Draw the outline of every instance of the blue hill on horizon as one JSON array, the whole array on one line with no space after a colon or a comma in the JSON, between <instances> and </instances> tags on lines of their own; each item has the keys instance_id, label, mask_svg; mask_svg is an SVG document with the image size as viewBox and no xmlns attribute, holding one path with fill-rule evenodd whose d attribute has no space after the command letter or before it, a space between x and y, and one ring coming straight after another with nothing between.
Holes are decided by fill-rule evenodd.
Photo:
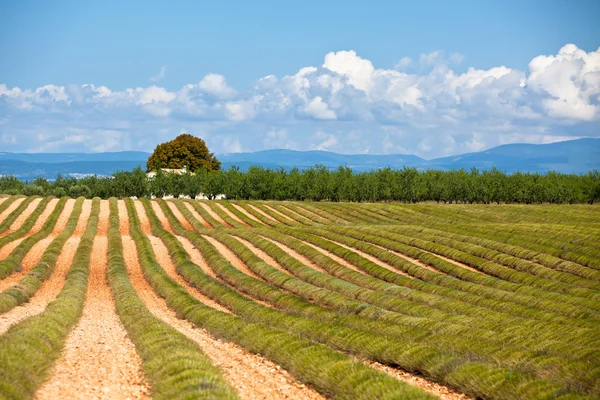
<instances>
[{"instance_id":1,"label":"blue hill on horizon","mask_svg":"<svg viewBox=\"0 0 600 400\"><path fill-rule=\"evenodd\" d=\"M322 151L303 151L280 149L243 153L220 154L216 156L221 160L223 170L235 165L246 171L251 165L261 166L266 168L303 169L321 164L330 169L336 169L339 165L347 166L358 172L387 167L398 169L405 167L414 167L420 170L433 169L470 169L474 167L485 170L495 167L508 173L520 172L535 172L544 173L552 170L563 173L583 174L593 170L600 170L600 139L586 138L547 144L509 144L496 147L483 151L427 160L413 155L382 155L360 154L351 155ZM119 170L131 170L138 166L144 168L150 153L133 151L124 152L92 153L14 153L0 152L0 175L12 175L22 180L31 180L41 176L52 180L59 173L67 176L104 175L108 176Z\"/></svg>"}]
</instances>

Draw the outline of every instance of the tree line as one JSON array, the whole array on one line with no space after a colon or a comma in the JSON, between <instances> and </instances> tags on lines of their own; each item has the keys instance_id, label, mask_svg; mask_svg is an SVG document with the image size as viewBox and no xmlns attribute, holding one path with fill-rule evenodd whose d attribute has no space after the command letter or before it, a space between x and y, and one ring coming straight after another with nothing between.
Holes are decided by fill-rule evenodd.
<instances>
[{"instance_id":1,"label":"tree line","mask_svg":"<svg viewBox=\"0 0 600 400\"><path fill-rule=\"evenodd\" d=\"M520 173L508 174L494 168L483 171L474 168L469 171L463 169L446 171L436 170L420 171L414 168L406 168L398 170L388 168L357 173L345 165L331 171L320 164L311 168L300 170L271 169L254 166L244 173L236 167L223 171L209 171L202 168L193 173L175 174L158 171L155 177L149 179L141 167L131 171L119 171L109 177L91 176L78 179L59 175L54 181L38 178L30 182L23 182L11 176L0 176L0 193L8 194L69 196L93 198L126 197L186 197L195 198L202 196L213 199L221 194L228 199L269 200L378 202L393 201L412 203L428 201L443 203L516 203L528 204L551 203L559 204L592 203L600 200L600 171L592 171L583 175L555 173Z\"/></svg>"}]
</instances>

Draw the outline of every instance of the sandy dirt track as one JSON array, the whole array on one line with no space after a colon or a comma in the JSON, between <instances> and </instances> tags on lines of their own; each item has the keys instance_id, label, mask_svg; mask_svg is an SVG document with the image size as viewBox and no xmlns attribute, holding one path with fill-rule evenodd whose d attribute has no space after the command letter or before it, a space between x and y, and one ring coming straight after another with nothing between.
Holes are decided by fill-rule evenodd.
<instances>
[{"instance_id":1,"label":"sandy dirt track","mask_svg":"<svg viewBox=\"0 0 600 400\"><path fill-rule=\"evenodd\" d=\"M322 220L330 222L334 222L331 219L324 215L319 214L299 205L296 205L296 207L302 210L307 213L312 215ZM346 221L344 218L338 217L339 218Z\"/></svg>"},{"instance_id":2,"label":"sandy dirt track","mask_svg":"<svg viewBox=\"0 0 600 400\"><path fill-rule=\"evenodd\" d=\"M41 202L43 198L37 198L30 202L23 212L16 218L7 231L3 232L2 236L5 236L19 229L31 215L33 212Z\"/></svg>"},{"instance_id":3,"label":"sandy dirt track","mask_svg":"<svg viewBox=\"0 0 600 400\"><path fill-rule=\"evenodd\" d=\"M107 237L96 236L92 250L90 275L86 299L82 317L78 324L68 336L61 358L57 361L50 379L37 392L35 398L40 400L69 398L76 399L139 399L148 398L150 388L144 379L141 368L141 362L116 313L106 276L107 260Z\"/></svg>"},{"instance_id":4,"label":"sandy dirt track","mask_svg":"<svg viewBox=\"0 0 600 400\"><path fill-rule=\"evenodd\" d=\"M184 202L184 205L190 212L202 225L208 229L214 229L214 227L200 215L197 211L192 205L187 202Z\"/></svg>"},{"instance_id":5,"label":"sandy dirt track","mask_svg":"<svg viewBox=\"0 0 600 400\"><path fill-rule=\"evenodd\" d=\"M239 205L234 203L231 203L231 205L248 218L264 226L268 226L265 223L260 220L255 216Z\"/></svg>"},{"instance_id":6,"label":"sandy dirt track","mask_svg":"<svg viewBox=\"0 0 600 400\"><path fill-rule=\"evenodd\" d=\"M255 206L251 204L246 204L250 209L277 224L280 224L281 222L271 215L267 213Z\"/></svg>"},{"instance_id":7,"label":"sandy dirt track","mask_svg":"<svg viewBox=\"0 0 600 400\"><path fill-rule=\"evenodd\" d=\"M189 230L193 230L193 228L189 221L184 216L179 209L176 204L171 201L167 201L167 204L171 211L179 222L184 228Z\"/></svg>"},{"instance_id":8,"label":"sandy dirt track","mask_svg":"<svg viewBox=\"0 0 600 400\"><path fill-rule=\"evenodd\" d=\"M263 203L262 205L266 208L270 210L272 212L276 214L283 219L295 223L300 223L298 224L302 223L298 221L283 213L271 206Z\"/></svg>"},{"instance_id":9,"label":"sandy dirt track","mask_svg":"<svg viewBox=\"0 0 600 400\"><path fill-rule=\"evenodd\" d=\"M60 199L51 199L47 205L44 210L40 215L33 226L29 232L29 236L30 235L34 234L40 231L45 223L53 212L59 200Z\"/></svg>"},{"instance_id":10,"label":"sandy dirt track","mask_svg":"<svg viewBox=\"0 0 600 400\"><path fill-rule=\"evenodd\" d=\"M202 350L211 360L214 364L222 369L227 380L239 393L242 398L250 400L259 399L324 399L321 395L296 380L285 370L261 356L253 354L242 348L232 343L222 341L212 336L206 331L197 327L188 321L179 319L173 311L167 307L166 302L157 295L143 277L137 256L134 241L128 237L123 237L124 253L131 280L136 290L146 305L154 315L170 325L198 344Z\"/></svg>"},{"instance_id":11,"label":"sandy dirt track","mask_svg":"<svg viewBox=\"0 0 600 400\"><path fill-rule=\"evenodd\" d=\"M145 209L143 205L140 201L134 201L135 210L137 215L140 222L140 227L143 233L148 236L152 235L152 232L150 222L145 211Z\"/></svg>"},{"instance_id":12,"label":"sandy dirt track","mask_svg":"<svg viewBox=\"0 0 600 400\"><path fill-rule=\"evenodd\" d=\"M260 236L264 239L272 243L288 254L296 259L306 266L316 270L323 273L328 273L325 271L321 267L314 263L306 257L292 249L284 244L264 236Z\"/></svg>"},{"instance_id":13,"label":"sandy dirt track","mask_svg":"<svg viewBox=\"0 0 600 400\"><path fill-rule=\"evenodd\" d=\"M217 202L213 203L219 208L226 214L231 218L242 224L246 226L251 226L236 215L228 209L219 203L215 203Z\"/></svg>"},{"instance_id":14,"label":"sandy dirt track","mask_svg":"<svg viewBox=\"0 0 600 400\"><path fill-rule=\"evenodd\" d=\"M47 237L37 242L25 256L22 262L22 271L13 274L3 280L0 281L0 291L5 290L19 282L39 261L48 247L56 237L55 232L64 230L66 223L73 209L73 202L67 202L64 209L59 217L52 233ZM4 248L0 250L0 260L5 258L11 253L7 251L11 248ZM19 243L23 240L22 238Z\"/></svg>"},{"instance_id":15,"label":"sandy dirt track","mask_svg":"<svg viewBox=\"0 0 600 400\"><path fill-rule=\"evenodd\" d=\"M15 209L19 207L19 205L26 199L24 198L21 198L17 199L11 204L1 213L0 214L0 223L2 223Z\"/></svg>"},{"instance_id":16,"label":"sandy dirt track","mask_svg":"<svg viewBox=\"0 0 600 400\"><path fill-rule=\"evenodd\" d=\"M203 201L198 201L198 204L213 218L228 228L232 228L232 226L228 223L218 214L205 202Z\"/></svg>"},{"instance_id":17,"label":"sandy dirt track","mask_svg":"<svg viewBox=\"0 0 600 400\"><path fill-rule=\"evenodd\" d=\"M64 285L66 275L71 265L76 250L81 238L71 237L65 244L60 255L57 260L57 264L50 278L46 281L28 303L25 303L0 316L0 334L4 333L10 326L28 317L39 314L44 311L48 303L54 300Z\"/></svg>"},{"instance_id":18,"label":"sandy dirt track","mask_svg":"<svg viewBox=\"0 0 600 400\"><path fill-rule=\"evenodd\" d=\"M346 245L323 237L318 236L322 239L329 241L339 246L351 251L373 263L386 269L397 274L402 275L409 278L416 279L415 277L408 274L395 268L381 260L373 256L355 248ZM440 272L426 265L421 263L424 267L438 273ZM406 260L414 263L413 259L408 259Z\"/></svg>"},{"instance_id":19,"label":"sandy dirt track","mask_svg":"<svg viewBox=\"0 0 600 400\"><path fill-rule=\"evenodd\" d=\"M212 237L203 234L203 238L213 245L226 260L237 269L246 274L252 277L261 280L265 281L248 268L245 263L241 260L225 245Z\"/></svg>"},{"instance_id":20,"label":"sandy dirt track","mask_svg":"<svg viewBox=\"0 0 600 400\"><path fill-rule=\"evenodd\" d=\"M170 223L159 204L154 201L149 202L151 203L152 209L161 223L161 224L163 228L164 229L170 233L173 233L173 229Z\"/></svg>"},{"instance_id":21,"label":"sandy dirt track","mask_svg":"<svg viewBox=\"0 0 600 400\"><path fill-rule=\"evenodd\" d=\"M264 262L283 273L284 273L290 276L294 276L290 272L281 266L278 262L265 252L263 250L256 247L248 241L238 236L230 235L235 239L246 246L252 253L263 260Z\"/></svg>"}]
</instances>

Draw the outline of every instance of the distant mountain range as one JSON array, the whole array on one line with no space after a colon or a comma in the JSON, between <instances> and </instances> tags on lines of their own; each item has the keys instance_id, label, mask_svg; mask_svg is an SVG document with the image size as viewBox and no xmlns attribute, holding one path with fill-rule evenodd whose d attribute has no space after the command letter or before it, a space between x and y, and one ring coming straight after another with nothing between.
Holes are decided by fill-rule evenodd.
<instances>
[{"instance_id":1,"label":"distant mountain range","mask_svg":"<svg viewBox=\"0 0 600 400\"><path fill-rule=\"evenodd\" d=\"M538 172L542 173L552 170L559 172L582 174L595 169L600 171L600 139L588 138L540 145L528 144L512 144L500 146L484 151L428 160L412 155L372 155L364 154L350 155L319 151L271 150L246 153L237 153L217 155L225 170L234 164L244 171L253 165L271 168L282 167L289 170L294 167L302 169L321 164L332 170L343 164L357 171L363 171L388 167L396 169L406 166L421 169L440 169L444 170L476 167L480 169L490 169L494 166L509 173L518 172ZM0 175L13 175L22 180L31 180L40 176L51 179L59 173L64 175L78 177L92 174L109 175L119 170L131 170L138 166L145 168L146 161L150 154L143 152L112 152L108 153L0 153Z\"/></svg>"}]
</instances>

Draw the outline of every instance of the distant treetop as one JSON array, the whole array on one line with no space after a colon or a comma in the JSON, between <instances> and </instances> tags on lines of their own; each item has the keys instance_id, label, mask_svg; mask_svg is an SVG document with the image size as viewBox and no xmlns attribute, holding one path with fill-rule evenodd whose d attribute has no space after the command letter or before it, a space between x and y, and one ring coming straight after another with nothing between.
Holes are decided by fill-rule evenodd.
<instances>
[{"instance_id":1,"label":"distant treetop","mask_svg":"<svg viewBox=\"0 0 600 400\"><path fill-rule=\"evenodd\" d=\"M181 169L185 168L192 173L203 168L209 171L220 170L221 166L220 162L208 149L204 140L189 134L182 134L171 141L159 144L147 161L147 171L155 171L160 168L177 169Z\"/></svg>"}]
</instances>

